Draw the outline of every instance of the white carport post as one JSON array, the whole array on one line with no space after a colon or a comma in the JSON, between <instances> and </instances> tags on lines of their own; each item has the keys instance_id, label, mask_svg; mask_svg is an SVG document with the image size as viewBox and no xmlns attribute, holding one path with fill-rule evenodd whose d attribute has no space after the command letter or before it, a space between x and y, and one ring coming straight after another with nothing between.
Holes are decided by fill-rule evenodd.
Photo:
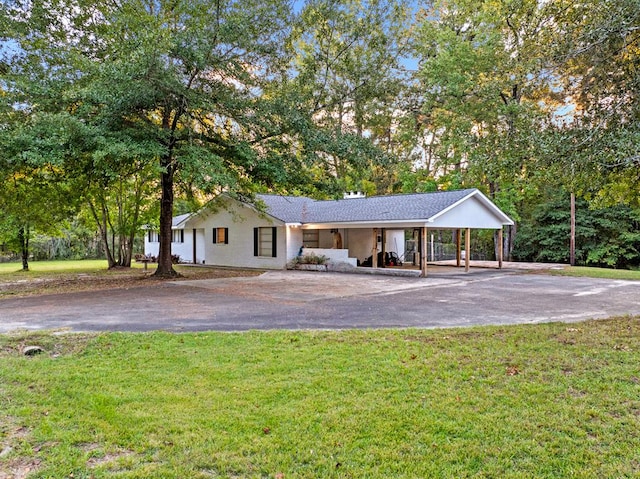
<instances>
[{"instance_id":1,"label":"white carport post","mask_svg":"<svg viewBox=\"0 0 640 479\"><path fill-rule=\"evenodd\" d=\"M470 242L471 228L466 228L465 235L465 272L469 272L470 262Z\"/></svg>"},{"instance_id":2,"label":"white carport post","mask_svg":"<svg viewBox=\"0 0 640 479\"><path fill-rule=\"evenodd\" d=\"M421 229L421 236L420 240L421 244L421 277L427 277L427 234L428 230L426 226Z\"/></svg>"},{"instance_id":3,"label":"white carport post","mask_svg":"<svg viewBox=\"0 0 640 479\"><path fill-rule=\"evenodd\" d=\"M461 265L461 253L462 235L462 231L459 227L456 231L456 267L460 267Z\"/></svg>"},{"instance_id":4,"label":"white carport post","mask_svg":"<svg viewBox=\"0 0 640 479\"><path fill-rule=\"evenodd\" d=\"M377 260L378 255L377 254L377 232L378 232L377 228L373 228L373 236L372 257L372 268L376 268L378 267Z\"/></svg>"}]
</instances>

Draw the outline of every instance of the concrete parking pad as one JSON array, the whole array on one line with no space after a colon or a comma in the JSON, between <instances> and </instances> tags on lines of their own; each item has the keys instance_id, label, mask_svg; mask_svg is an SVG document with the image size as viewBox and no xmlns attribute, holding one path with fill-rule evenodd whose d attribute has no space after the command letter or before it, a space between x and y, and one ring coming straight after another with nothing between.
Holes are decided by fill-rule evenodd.
<instances>
[{"instance_id":1,"label":"concrete parking pad","mask_svg":"<svg viewBox=\"0 0 640 479\"><path fill-rule=\"evenodd\" d=\"M8 299L0 300L0 333L20 329L66 329L74 331L143 331L156 330L179 331L241 331L253 329L323 329L409 327L427 328L534 323L548 321L575 321L629 314L640 315L640 282L530 274L493 269L474 269L468 274L455 272L426 278L389 277L351 274L287 271L275 271L252 277L162 283L156 287L148 287Z\"/></svg>"},{"instance_id":2,"label":"concrete parking pad","mask_svg":"<svg viewBox=\"0 0 640 479\"><path fill-rule=\"evenodd\" d=\"M362 276L350 274L337 274L299 271L270 271L256 277L248 278L231 278L221 281L216 279L208 280L181 281L173 284L178 287L189 287L205 289L216 294L236 294L241 288L244 295L265 300L291 303L338 299L356 296L363 297L371 295L388 295L431 287L446 285L463 284L459 279L450 279L441 277L428 279L384 276Z\"/></svg>"}]
</instances>

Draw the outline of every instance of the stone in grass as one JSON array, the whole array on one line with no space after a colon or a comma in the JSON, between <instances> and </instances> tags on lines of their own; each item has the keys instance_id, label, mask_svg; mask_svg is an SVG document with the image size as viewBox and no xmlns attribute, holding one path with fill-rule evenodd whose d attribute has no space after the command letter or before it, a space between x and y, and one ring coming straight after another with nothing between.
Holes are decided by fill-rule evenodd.
<instances>
[{"instance_id":1,"label":"stone in grass","mask_svg":"<svg viewBox=\"0 0 640 479\"><path fill-rule=\"evenodd\" d=\"M45 352L45 351L42 347L38 346L27 346L23 348L22 353L26 356L32 356L40 354Z\"/></svg>"}]
</instances>

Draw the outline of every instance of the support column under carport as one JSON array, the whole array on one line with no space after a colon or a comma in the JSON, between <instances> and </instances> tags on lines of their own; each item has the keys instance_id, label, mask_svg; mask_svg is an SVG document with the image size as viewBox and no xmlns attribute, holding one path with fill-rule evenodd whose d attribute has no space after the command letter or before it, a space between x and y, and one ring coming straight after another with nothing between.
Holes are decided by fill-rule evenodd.
<instances>
[{"instance_id":1,"label":"support column under carport","mask_svg":"<svg viewBox=\"0 0 640 479\"><path fill-rule=\"evenodd\" d=\"M377 248L377 240L378 230L377 228L373 228L373 236L372 257L372 268L377 268L378 266L377 257L378 259Z\"/></svg>"},{"instance_id":2,"label":"support column under carport","mask_svg":"<svg viewBox=\"0 0 640 479\"><path fill-rule=\"evenodd\" d=\"M386 231L385 227L380 229L381 233L380 235L381 237L381 253L382 263L377 266L382 268L386 267Z\"/></svg>"},{"instance_id":3,"label":"support column under carport","mask_svg":"<svg viewBox=\"0 0 640 479\"><path fill-rule=\"evenodd\" d=\"M465 272L469 272L470 262L470 242L471 230L470 228L466 228L465 233Z\"/></svg>"},{"instance_id":4,"label":"support column under carport","mask_svg":"<svg viewBox=\"0 0 640 479\"><path fill-rule=\"evenodd\" d=\"M427 235L428 231L427 227L422 227L420 237L421 249L421 258L420 262L421 266L421 277L427 277Z\"/></svg>"}]
</instances>

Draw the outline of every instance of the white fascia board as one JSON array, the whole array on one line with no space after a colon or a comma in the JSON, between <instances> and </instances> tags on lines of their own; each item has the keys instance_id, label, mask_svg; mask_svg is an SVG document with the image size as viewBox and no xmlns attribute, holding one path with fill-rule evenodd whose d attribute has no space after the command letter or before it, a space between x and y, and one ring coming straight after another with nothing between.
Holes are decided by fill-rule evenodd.
<instances>
[{"instance_id":1,"label":"white fascia board","mask_svg":"<svg viewBox=\"0 0 640 479\"><path fill-rule=\"evenodd\" d=\"M480 191L477 189L474 193L474 195L479 197L480 200L500 218L501 218L503 222L503 226L510 226L514 225L514 221L498 208L495 204Z\"/></svg>"},{"instance_id":2,"label":"white fascia board","mask_svg":"<svg viewBox=\"0 0 640 479\"><path fill-rule=\"evenodd\" d=\"M506 215L490 200L479 190L475 189L465 197L434 215L427 221L433 222L446 213L457 207L464 202L475 196L477 196L481 203L487 207L501 220L503 225L509 226L514 225L513 220Z\"/></svg>"},{"instance_id":3,"label":"white fascia board","mask_svg":"<svg viewBox=\"0 0 640 479\"><path fill-rule=\"evenodd\" d=\"M382 221L362 221L340 222L314 223L306 223L302 224L302 229L331 229L354 228L378 228L385 227L406 228L429 227L429 220L384 220Z\"/></svg>"}]
</instances>

